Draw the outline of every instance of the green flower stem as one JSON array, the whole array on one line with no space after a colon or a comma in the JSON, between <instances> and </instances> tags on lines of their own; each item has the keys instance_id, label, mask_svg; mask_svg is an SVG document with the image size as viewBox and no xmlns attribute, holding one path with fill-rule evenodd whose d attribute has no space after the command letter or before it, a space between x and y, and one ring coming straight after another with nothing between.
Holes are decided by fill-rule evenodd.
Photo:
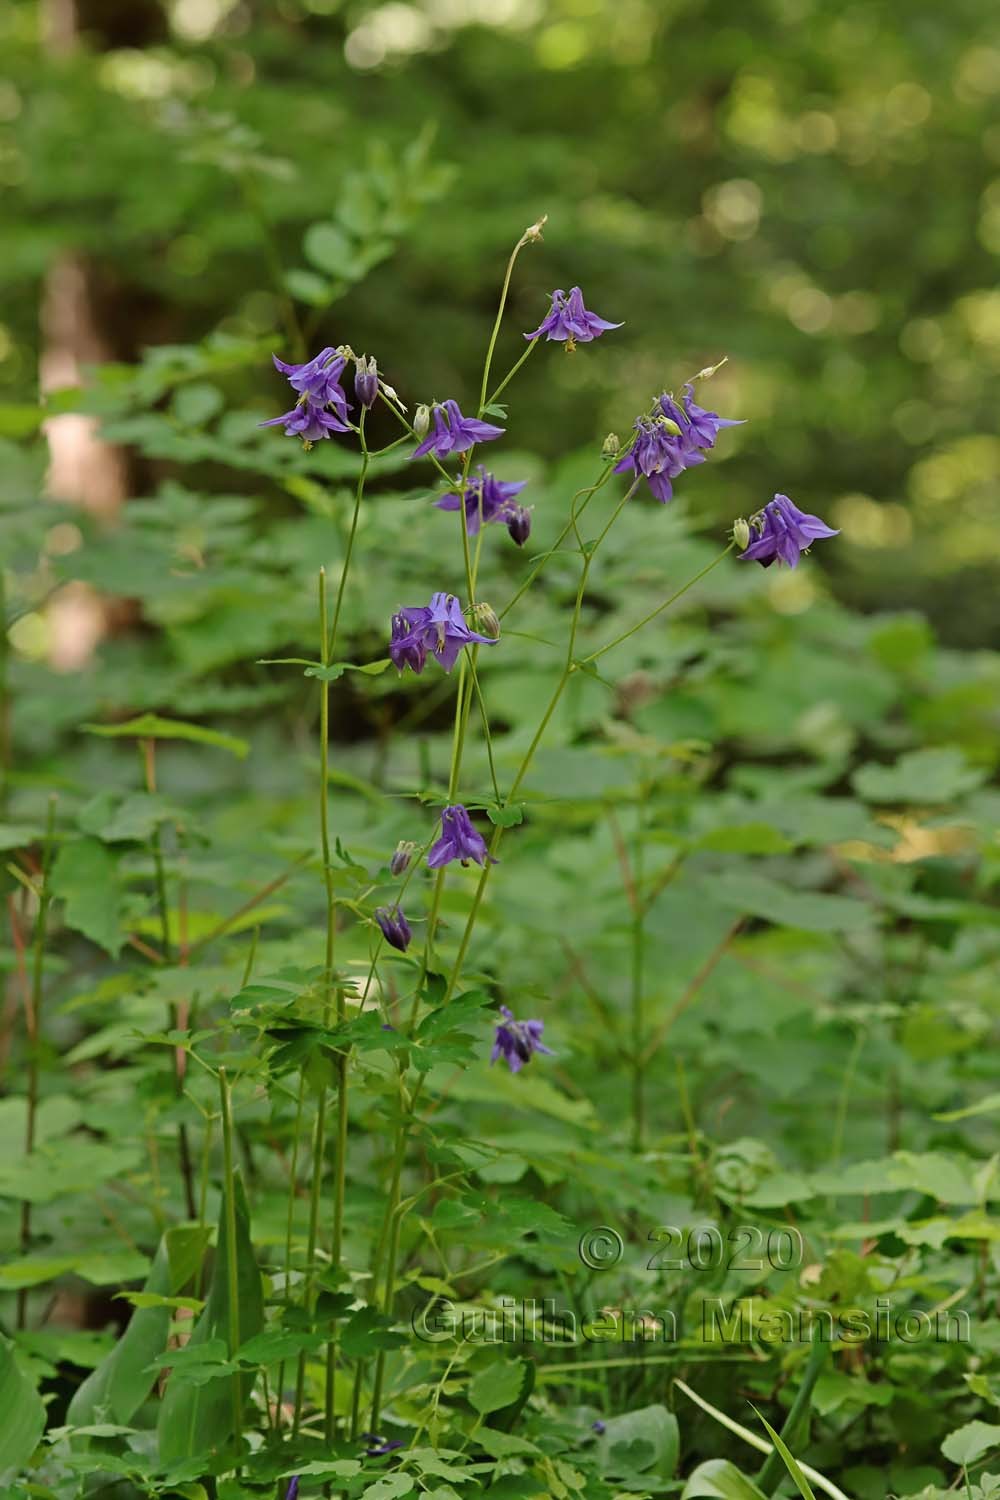
<instances>
[{"instance_id":1,"label":"green flower stem","mask_svg":"<svg viewBox=\"0 0 1000 1500\"><path fill-rule=\"evenodd\" d=\"M583 666L596 660L631 637L660 615L678 599L710 572L732 551L735 544L731 542L726 548L681 587L637 623L605 645L581 660L579 665Z\"/></svg>"},{"instance_id":2,"label":"green flower stem","mask_svg":"<svg viewBox=\"0 0 1000 1500\"><path fill-rule=\"evenodd\" d=\"M530 341L521 355L501 382L490 395L488 399L480 408L480 416L486 407L493 405L533 352L537 345L542 341L539 337Z\"/></svg>"},{"instance_id":3,"label":"green flower stem","mask_svg":"<svg viewBox=\"0 0 1000 1500\"><path fill-rule=\"evenodd\" d=\"M11 724L9 683L8 679L10 651L8 636L6 593L4 570L0 564L0 817L6 812L11 758Z\"/></svg>"},{"instance_id":4,"label":"green flower stem","mask_svg":"<svg viewBox=\"0 0 1000 1500\"><path fill-rule=\"evenodd\" d=\"M30 1157L35 1147L40 1085L41 1055L41 1025L44 955L48 915L52 898L49 876L54 847L55 797L49 798L41 877L33 936L32 966L30 992L26 996L25 1017L27 1048L27 1086L24 1155ZM32 1229L32 1205L27 1199L21 1203L19 1244L22 1256L27 1255L30 1249ZM18 1290L16 1309L17 1328L22 1331L26 1328L28 1297L28 1288Z\"/></svg>"},{"instance_id":5,"label":"green flower stem","mask_svg":"<svg viewBox=\"0 0 1000 1500\"><path fill-rule=\"evenodd\" d=\"M534 225L524 232L514 247L508 261L502 285L498 308L486 353L481 383L479 410L480 417L487 403L487 393L492 362L503 317L514 267L521 250L528 244L541 237L537 229ZM518 367L530 351L530 344L529 349L500 386L496 394L509 382Z\"/></svg>"},{"instance_id":6,"label":"green flower stem","mask_svg":"<svg viewBox=\"0 0 1000 1500\"><path fill-rule=\"evenodd\" d=\"M645 909L641 896L643 871L645 787L640 786L633 871L634 908L632 915L631 974L631 1052L630 1057L632 1069L632 1147L637 1154L642 1148L645 1126L645 1064L643 1052L644 1020Z\"/></svg>"},{"instance_id":7,"label":"green flower stem","mask_svg":"<svg viewBox=\"0 0 1000 1500\"><path fill-rule=\"evenodd\" d=\"M365 441L365 420L368 412L362 407L358 428L358 437L362 452L362 462L357 481L354 506L345 555L340 575L329 639L323 665L328 665L333 659L347 578L351 566L358 521L371 457Z\"/></svg>"},{"instance_id":8,"label":"green flower stem","mask_svg":"<svg viewBox=\"0 0 1000 1500\"><path fill-rule=\"evenodd\" d=\"M381 1268L383 1243L385 1246L385 1276L382 1305L385 1316L392 1316L401 1219L399 1212L402 1174L413 1117L413 1101L407 1099L400 1074L400 1101L401 1115L396 1135L388 1200L374 1266L376 1278ZM381 1401L384 1382L385 1350L380 1350L377 1356L373 1384L370 1430L377 1434L381 1411Z\"/></svg>"},{"instance_id":9,"label":"green flower stem","mask_svg":"<svg viewBox=\"0 0 1000 1500\"><path fill-rule=\"evenodd\" d=\"M223 1141L224 1175L223 1189L227 1244L228 1318L229 1356L234 1360L240 1348L240 1318L237 1249L232 1104L231 1090L225 1067L219 1067L219 1082ZM238 1457L242 1446L242 1417L243 1409L242 1376L237 1372L232 1378L233 1425L234 1450Z\"/></svg>"},{"instance_id":10,"label":"green flower stem","mask_svg":"<svg viewBox=\"0 0 1000 1500\"><path fill-rule=\"evenodd\" d=\"M529 588L548 562L575 528L575 524L591 499L608 481L612 477L615 461L611 460L604 468L594 484L576 492L571 502L571 518L563 528L552 547L543 555L529 572L527 576L500 612L498 618L502 621ZM576 503L582 497L583 501L578 507Z\"/></svg>"},{"instance_id":11,"label":"green flower stem","mask_svg":"<svg viewBox=\"0 0 1000 1500\"><path fill-rule=\"evenodd\" d=\"M507 795L506 805L512 801L526 776L542 738L555 712L567 684L574 672L635 633L679 598L716 566L732 549L732 543L710 563L635 626L598 651L578 661L574 657L584 595L594 557L618 516L635 491L638 479L617 504L604 528L584 556L571 625L566 661L562 673ZM445 994L445 1003L450 1000L459 979L492 867L487 861L481 874ZM576 524L584 506L577 507L574 502L574 511L564 534L574 531L583 550ZM502 826L496 826L490 843L488 852L495 857L504 832ZM584 505L590 497L586 492L577 492L586 495Z\"/></svg>"},{"instance_id":12,"label":"green flower stem","mask_svg":"<svg viewBox=\"0 0 1000 1500\"><path fill-rule=\"evenodd\" d=\"M302 1122L306 1090L305 1074L300 1072L289 1174L289 1190L287 1204L285 1242L285 1272L284 1301L286 1314L290 1309L292 1299L291 1284L291 1273L295 1207ZM285 1361L283 1359L279 1366L276 1387L275 1433L280 1433L282 1414L282 1394L284 1387Z\"/></svg>"}]
</instances>

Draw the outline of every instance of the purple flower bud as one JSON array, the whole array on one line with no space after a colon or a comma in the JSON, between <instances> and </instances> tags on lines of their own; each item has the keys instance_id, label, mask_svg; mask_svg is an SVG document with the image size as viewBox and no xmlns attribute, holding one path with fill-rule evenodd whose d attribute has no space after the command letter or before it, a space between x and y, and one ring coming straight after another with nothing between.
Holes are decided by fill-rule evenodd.
<instances>
[{"instance_id":1,"label":"purple flower bud","mask_svg":"<svg viewBox=\"0 0 1000 1500\"><path fill-rule=\"evenodd\" d=\"M297 1500L300 1481L299 1476L293 1476L290 1481L286 1491L285 1500Z\"/></svg>"},{"instance_id":2,"label":"purple flower bud","mask_svg":"<svg viewBox=\"0 0 1000 1500\"><path fill-rule=\"evenodd\" d=\"M412 933L402 909L397 906L391 909L383 907L376 910L374 914L375 919L387 943L398 951L405 952L412 938Z\"/></svg>"},{"instance_id":3,"label":"purple flower bud","mask_svg":"<svg viewBox=\"0 0 1000 1500\"><path fill-rule=\"evenodd\" d=\"M602 1420L598 1419L592 1423L592 1430L599 1436L603 1434L606 1429L606 1423Z\"/></svg>"},{"instance_id":4,"label":"purple flower bud","mask_svg":"<svg viewBox=\"0 0 1000 1500\"><path fill-rule=\"evenodd\" d=\"M397 845L390 860L389 868L394 877L405 873L410 864L413 855L416 849L416 844L412 841L401 840Z\"/></svg>"},{"instance_id":5,"label":"purple flower bud","mask_svg":"<svg viewBox=\"0 0 1000 1500\"><path fill-rule=\"evenodd\" d=\"M377 1434L367 1432L360 1435L369 1446L365 1448L365 1456L370 1457L383 1456L404 1446L402 1440L388 1440Z\"/></svg>"},{"instance_id":6,"label":"purple flower bud","mask_svg":"<svg viewBox=\"0 0 1000 1500\"><path fill-rule=\"evenodd\" d=\"M379 385L377 367L374 357L367 357L363 355L356 360L354 387L355 393L361 406L366 409L371 409L377 397Z\"/></svg>"},{"instance_id":7,"label":"purple flower bud","mask_svg":"<svg viewBox=\"0 0 1000 1500\"><path fill-rule=\"evenodd\" d=\"M524 545L530 535L531 525L531 513L526 507L517 506L511 511L507 524L507 528L510 536L519 547Z\"/></svg>"}]
</instances>

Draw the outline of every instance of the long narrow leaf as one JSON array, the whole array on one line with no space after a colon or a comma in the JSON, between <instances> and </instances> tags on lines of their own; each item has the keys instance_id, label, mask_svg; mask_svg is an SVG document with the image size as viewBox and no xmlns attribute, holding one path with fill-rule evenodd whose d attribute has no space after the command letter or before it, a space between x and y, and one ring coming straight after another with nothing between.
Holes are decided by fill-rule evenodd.
<instances>
[{"instance_id":1,"label":"long narrow leaf","mask_svg":"<svg viewBox=\"0 0 1000 1500\"><path fill-rule=\"evenodd\" d=\"M237 1173L235 1178L237 1286L230 1286L228 1267L228 1237L223 1204L220 1208L220 1221L212 1281L206 1306L194 1328L187 1348L215 1340L222 1340L230 1357L237 1352L228 1346L230 1299L238 1299L241 1341L246 1342L263 1328L263 1298L260 1272L254 1256L250 1233L249 1212L242 1182ZM197 1385L169 1378L161 1406L158 1427L159 1456L162 1463L171 1464L195 1456L218 1452L233 1434L232 1375L228 1374ZM248 1400L254 1377L249 1374L242 1380L243 1400Z\"/></svg>"},{"instance_id":2,"label":"long narrow leaf","mask_svg":"<svg viewBox=\"0 0 1000 1500\"><path fill-rule=\"evenodd\" d=\"M72 1398L67 1413L67 1422L75 1427L108 1420L127 1426L149 1394L158 1375L149 1365L166 1349L171 1317L171 1308L158 1307L136 1308L123 1335L104 1359L81 1384ZM161 1239L143 1290L164 1297L176 1296L198 1268L205 1247L205 1233L197 1228L183 1227L168 1230Z\"/></svg>"},{"instance_id":3,"label":"long narrow leaf","mask_svg":"<svg viewBox=\"0 0 1000 1500\"><path fill-rule=\"evenodd\" d=\"M16 1362L12 1345L0 1338L0 1472L20 1469L30 1458L41 1437L45 1422L45 1407L35 1388Z\"/></svg>"}]
</instances>

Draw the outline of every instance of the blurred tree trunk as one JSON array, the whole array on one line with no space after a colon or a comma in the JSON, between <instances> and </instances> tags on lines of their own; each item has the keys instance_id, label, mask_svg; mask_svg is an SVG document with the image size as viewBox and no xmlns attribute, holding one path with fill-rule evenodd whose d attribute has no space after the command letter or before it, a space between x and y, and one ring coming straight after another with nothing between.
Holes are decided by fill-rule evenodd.
<instances>
[{"instance_id":1,"label":"blurred tree trunk","mask_svg":"<svg viewBox=\"0 0 1000 1500\"><path fill-rule=\"evenodd\" d=\"M42 394L82 382L84 367L112 360L115 352L107 335L94 267L81 255L71 250L60 253L47 274L42 295L40 381ZM78 504L106 521L112 521L129 492L128 464L123 450L100 439L95 419L79 414L64 414L51 417L44 426L51 456L45 486L54 497ZM165 38L167 21L158 0L41 0L45 46L54 59L66 55L83 42L98 50L149 45ZM61 592L51 611L53 665L69 671L86 660L105 629L105 611L95 594L80 584Z\"/></svg>"}]
</instances>

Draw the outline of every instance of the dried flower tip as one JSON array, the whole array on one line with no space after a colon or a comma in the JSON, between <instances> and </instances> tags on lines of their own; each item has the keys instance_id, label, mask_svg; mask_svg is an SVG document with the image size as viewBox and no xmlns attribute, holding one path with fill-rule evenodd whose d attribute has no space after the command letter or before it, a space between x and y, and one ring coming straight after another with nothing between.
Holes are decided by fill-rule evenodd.
<instances>
[{"instance_id":1,"label":"dried flower tip","mask_svg":"<svg viewBox=\"0 0 1000 1500\"><path fill-rule=\"evenodd\" d=\"M525 242L536 242L542 240L542 231L548 219L548 215L544 214L539 220L525 230L523 238Z\"/></svg>"},{"instance_id":2,"label":"dried flower tip","mask_svg":"<svg viewBox=\"0 0 1000 1500\"><path fill-rule=\"evenodd\" d=\"M693 378L697 381L709 379L728 362L728 356L724 356L720 361L713 365L705 368L698 372Z\"/></svg>"}]
</instances>

